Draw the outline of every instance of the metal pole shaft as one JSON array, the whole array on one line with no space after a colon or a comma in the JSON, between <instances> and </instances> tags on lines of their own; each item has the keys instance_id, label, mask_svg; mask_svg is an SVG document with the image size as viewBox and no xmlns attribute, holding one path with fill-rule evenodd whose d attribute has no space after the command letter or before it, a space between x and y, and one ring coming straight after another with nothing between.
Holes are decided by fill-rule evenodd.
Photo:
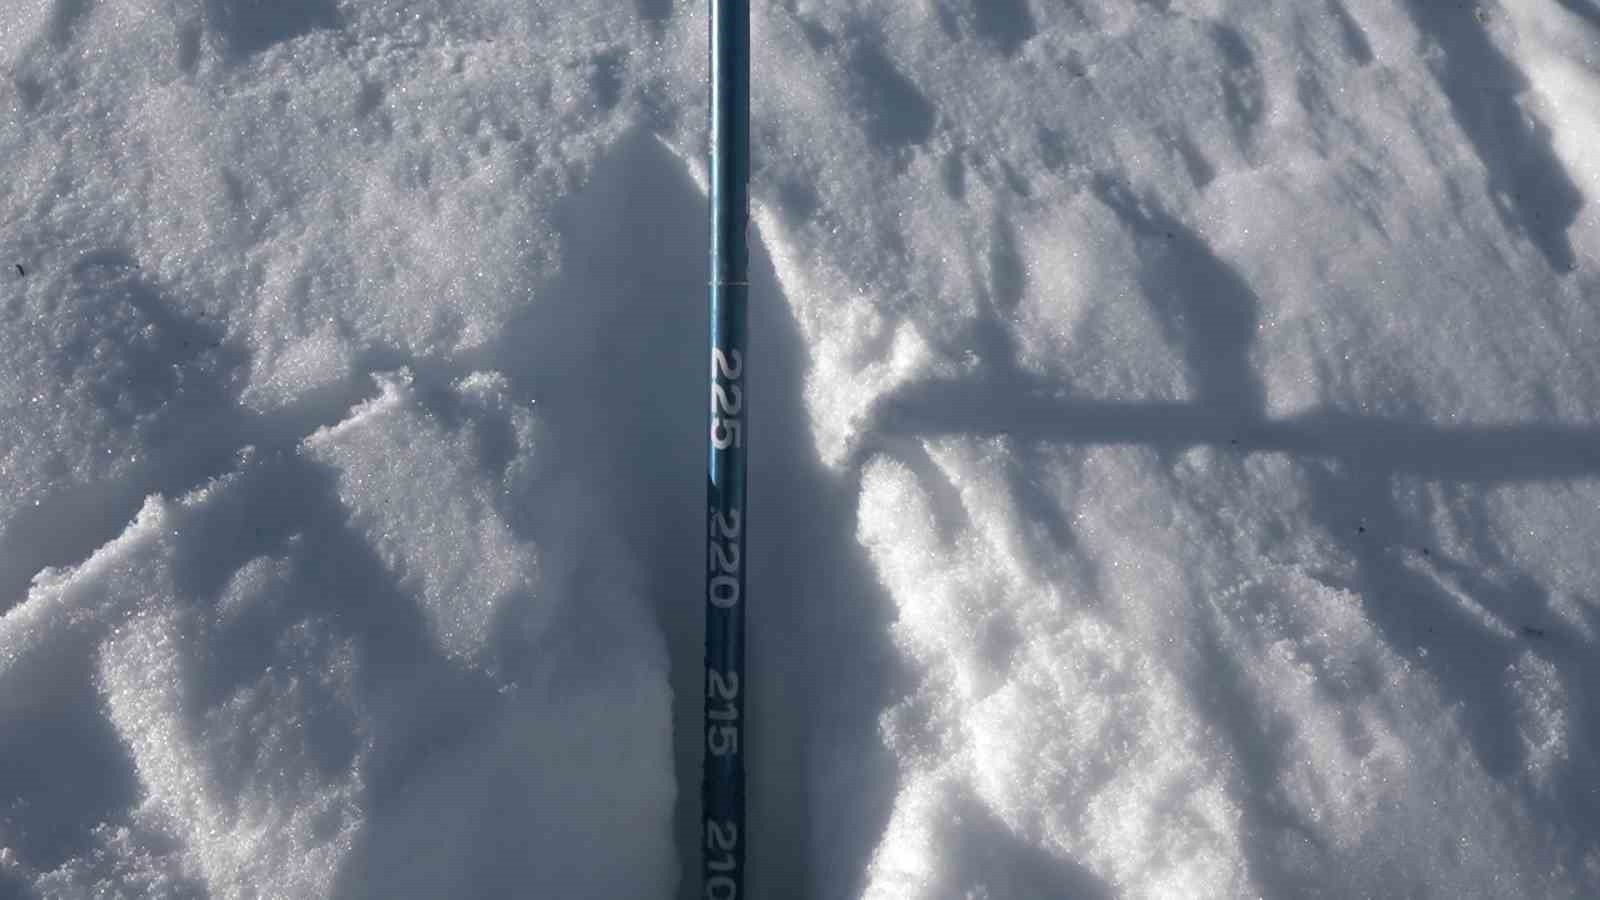
<instances>
[{"instance_id":1,"label":"metal pole shaft","mask_svg":"<svg viewBox=\"0 0 1600 900\"><path fill-rule=\"evenodd\" d=\"M706 614L705 742L702 793L702 895L709 900L735 900L743 897L747 833L744 819L745 683L744 677L746 426L746 310L748 290L749 62L749 0L710 0L711 136L710 174L711 278L709 292L711 330L710 368Z\"/></svg>"}]
</instances>

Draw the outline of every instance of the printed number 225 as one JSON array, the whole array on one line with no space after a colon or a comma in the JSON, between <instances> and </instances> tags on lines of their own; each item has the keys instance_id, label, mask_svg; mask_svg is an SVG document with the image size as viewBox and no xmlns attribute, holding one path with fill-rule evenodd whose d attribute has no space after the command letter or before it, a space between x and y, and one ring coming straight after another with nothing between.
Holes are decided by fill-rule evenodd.
<instances>
[{"instance_id":1,"label":"printed number 225","mask_svg":"<svg viewBox=\"0 0 1600 900\"><path fill-rule=\"evenodd\" d=\"M711 419L710 439L714 448L721 450L742 446L742 389L738 382L742 375L742 353L735 349L725 354L719 347L712 350ZM736 382L724 385L721 380Z\"/></svg>"}]
</instances>

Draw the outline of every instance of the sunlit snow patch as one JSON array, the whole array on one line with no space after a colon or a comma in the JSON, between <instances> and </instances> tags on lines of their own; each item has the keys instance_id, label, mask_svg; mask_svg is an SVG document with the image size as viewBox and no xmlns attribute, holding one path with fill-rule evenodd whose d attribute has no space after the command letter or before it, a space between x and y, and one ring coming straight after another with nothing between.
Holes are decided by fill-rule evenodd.
<instances>
[{"instance_id":1,"label":"sunlit snow patch","mask_svg":"<svg viewBox=\"0 0 1600 900\"><path fill-rule=\"evenodd\" d=\"M1389 645L1393 617L1373 617L1369 604L1401 602L1386 580L1357 579L1338 542L1314 529L1284 529L1312 500L1302 476L1284 458L1256 458L1241 466L1224 454L1194 450L1169 472L1138 450L1032 448L1024 456L1008 440L927 442L925 465L877 458L864 473L859 534L898 608L897 642L925 677L920 688L883 718L884 736L902 762L904 782L872 868L870 896L943 896L972 887L973 871L950 862L972 839L959 834L974 809L1003 821L1007 840L1042 849L1068 877L1078 865L1119 896L1369 895L1399 885L1471 895L1560 890L1530 863L1537 829L1484 764L1483 748L1426 673ZM1558 772L1567 751L1563 687L1550 665L1526 655L1505 675L1515 684L1520 745L1536 784ZM1469 613L1461 625L1493 643L1512 636L1476 623ZM1340 581L1370 586L1368 597L1330 584Z\"/></svg>"}]
</instances>

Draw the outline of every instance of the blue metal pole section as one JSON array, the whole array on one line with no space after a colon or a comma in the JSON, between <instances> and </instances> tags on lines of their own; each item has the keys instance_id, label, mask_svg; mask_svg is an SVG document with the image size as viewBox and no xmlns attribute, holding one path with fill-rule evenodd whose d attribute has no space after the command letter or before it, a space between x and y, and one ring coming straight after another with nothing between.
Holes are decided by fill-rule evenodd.
<instances>
[{"instance_id":1,"label":"blue metal pole section","mask_svg":"<svg viewBox=\"0 0 1600 900\"><path fill-rule=\"evenodd\" d=\"M749 0L710 0L711 135L710 156L710 395L707 532L705 734L702 794L702 886L705 900L739 900L743 899L747 833L744 818L745 686L744 677L746 426L746 311L748 291L749 63Z\"/></svg>"}]
</instances>

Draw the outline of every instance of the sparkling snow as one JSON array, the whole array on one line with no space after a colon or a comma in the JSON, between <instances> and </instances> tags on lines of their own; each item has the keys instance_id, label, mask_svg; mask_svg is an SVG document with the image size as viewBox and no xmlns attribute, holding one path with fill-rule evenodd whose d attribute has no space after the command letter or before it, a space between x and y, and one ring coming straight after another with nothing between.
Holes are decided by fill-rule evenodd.
<instances>
[{"instance_id":1,"label":"sparkling snow","mask_svg":"<svg viewBox=\"0 0 1600 900\"><path fill-rule=\"evenodd\" d=\"M749 642L750 896L908 898L1594 897L1600 884L1600 347L1600 6L1592 0L755 0ZM705 8L699 0L12 0L0 36L0 896L26 898L697 897L705 322Z\"/></svg>"}]
</instances>

